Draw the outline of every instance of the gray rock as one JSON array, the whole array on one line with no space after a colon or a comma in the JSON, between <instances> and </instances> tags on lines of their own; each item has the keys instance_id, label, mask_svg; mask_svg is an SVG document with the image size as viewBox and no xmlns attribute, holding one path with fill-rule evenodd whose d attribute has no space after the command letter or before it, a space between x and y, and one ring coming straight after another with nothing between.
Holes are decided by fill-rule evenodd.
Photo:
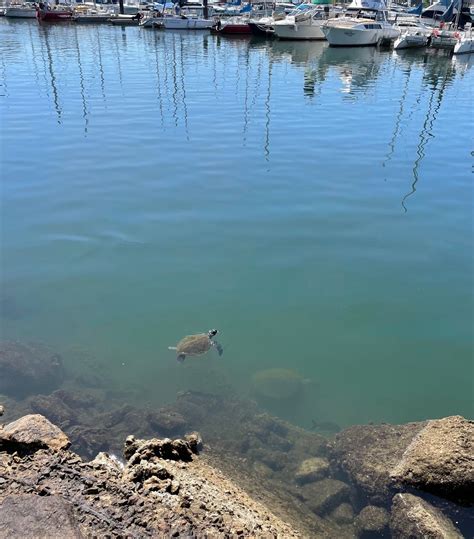
<instances>
[{"instance_id":1,"label":"gray rock","mask_svg":"<svg viewBox=\"0 0 474 539\"><path fill-rule=\"evenodd\" d=\"M40 344L22 343L15 341L1 341L0 346L0 392L16 396L49 391L56 388L62 381L64 376L63 364L60 356L45 345Z\"/></svg>"},{"instance_id":2,"label":"gray rock","mask_svg":"<svg viewBox=\"0 0 474 539\"><path fill-rule=\"evenodd\" d=\"M329 515L330 520L331 520L337 524L342 525L349 524L353 522L354 518L354 512L352 506L348 503L342 503L332 511Z\"/></svg>"},{"instance_id":3,"label":"gray rock","mask_svg":"<svg viewBox=\"0 0 474 539\"><path fill-rule=\"evenodd\" d=\"M388 527L390 516L389 512L385 508L370 505L363 508L361 512L357 516L355 520L355 527L358 536L363 538L378 537L383 537L386 533L388 536Z\"/></svg>"},{"instance_id":4,"label":"gray rock","mask_svg":"<svg viewBox=\"0 0 474 539\"><path fill-rule=\"evenodd\" d=\"M457 502L470 504L474 503L474 421L467 420L460 416L454 416L441 419L429 421L425 428L420 431L405 451L401 459L393 469L390 475L395 482L421 489Z\"/></svg>"},{"instance_id":5,"label":"gray rock","mask_svg":"<svg viewBox=\"0 0 474 539\"><path fill-rule=\"evenodd\" d=\"M327 475L329 470L330 465L328 460L324 458L317 457L313 457L303 461L296 472L295 477L296 482L302 484L306 483L313 482Z\"/></svg>"},{"instance_id":6,"label":"gray rock","mask_svg":"<svg viewBox=\"0 0 474 539\"><path fill-rule=\"evenodd\" d=\"M7 496L0 505L0 539L21 539L25 538L46 539L78 539L83 537L76 522L70 505L58 496L41 496L30 494Z\"/></svg>"},{"instance_id":7,"label":"gray rock","mask_svg":"<svg viewBox=\"0 0 474 539\"><path fill-rule=\"evenodd\" d=\"M302 496L311 510L318 515L324 514L334 509L343 502L347 501L349 496L350 490L349 486L344 482L334 479L327 478L322 480L304 485L301 489Z\"/></svg>"},{"instance_id":8,"label":"gray rock","mask_svg":"<svg viewBox=\"0 0 474 539\"><path fill-rule=\"evenodd\" d=\"M427 502L416 496L405 493L398 493L393 499L390 522L390 529L393 537L397 539L462 539L462 535L449 518L448 518L440 511Z\"/></svg>"},{"instance_id":9,"label":"gray rock","mask_svg":"<svg viewBox=\"0 0 474 539\"><path fill-rule=\"evenodd\" d=\"M420 422L401 425L353 426L336 435L333 445L333 449L336 460L341 467L350 477L355 484L364 491L371 501L380 503L388 502L393 494L392 489L392 480L390 476L392 470L400 460L404 452L415 436L426 426L426 422Z\"/></svg>"},{"instance_id":10,"label":"gray rock","mask_svg":"<svg viewBox=\"0 0 474 539\"><path fill-rule=\"evenodd\" d=\"M70 446L70 442L67 436L57 427L51 423L44 417L38 414L30 414L19 419L7 425L0 432L0 436L3 435L10 445L17 445L28 449L32 449L48 447L54 450L66 449Z\"/></svg>"}]
</instances>

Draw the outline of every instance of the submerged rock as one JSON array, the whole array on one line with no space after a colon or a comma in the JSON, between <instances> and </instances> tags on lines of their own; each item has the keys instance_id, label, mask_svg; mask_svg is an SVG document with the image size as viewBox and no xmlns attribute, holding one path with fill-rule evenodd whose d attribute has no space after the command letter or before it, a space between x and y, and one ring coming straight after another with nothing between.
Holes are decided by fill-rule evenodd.
<instances>
[{"instance_id":1,"label":"submerged rock","mask_svg":"<svg viewBox=\"0 0 474 539\"><path fill-rule=\"evenodd\" d=\"M357 516L355 520L355 528L358 536L364 539L383 537L388 531L388 527L390 516L389 512L385 509L377 506L370 505L363 508L361 512Z\"/></svg>"},{"instance_id":2,"label":"submerged rock","mask_svg":"<svg viewBox=\"0 0 474 539\"><path fill-rule=\"evenodd\" d=\"M330 465L328 460L324 458L316 457L304 460L299 467L295 475L295 481L301 484L312 482L323 477L328 473Z\"/></svg>"},{"instance_id":3,"label":"submerged rock","mask_svg":"<svg viewBox=\"0 0 474 539\"><path fill-rule=\"evenodd\" d=\"M427 502L416 496L405 493L398 493L393 499L390 522L390 529L393 537L400 539L462 539L462 535L449 518L440 511Z\"/></svg>"},{"instance_id":4,"label":"submerged rock","mask_svg":"<svg viewBox=\"0 0 474 539\"><path fill-rule=\"evenodd\" d=\"M73 513L72 506L59 496L40 496L32 494L21 494L23 495L8 496L0 503L0 538L17 538L54 539L78 539L83 537Z\"/></svg>"},{"instance_id":5,"label":"submerged rock","mask_svg":"<svg viewBox=\"0 0 474 539\"><path fill-rule=\"evenodd\" d=\"M254 390L257 395L268 399L279 400L286 400L298 396L301 392L304 385L308 380L304 379L300 374L293 370L281 368L276 368L259 371L252 376L252 383Z\"/></svg>"},{"instance_id":6,"label":"submerged rock","mask_svg":"<svg viewBox=\"0 0 474 539\"><path fill-rule=\"evenodd\" d=\"M44 417L38 414L31 414L23 417L5 426L0 432L0 445L2 440L10 446L34 450L47 447L56 450L66 449L70 446L70 442L67 436L56 426L51 423Z\"/></svg>"},{"instance_id":7,"label":"submerged rock","mask_svg":"<svg viewBox=\"0 0 474 539\"><path fill-rule=\"evenodd\" d=\"M391 425L386 424L373 426L371 425L351 427L336 435L332 446L335 458L340 467L346 472L357 486L362 489L369 499L377 503L388 501L391 497L393 482L390 474L402 457L406 449L416 435L426 426L426 422Z\"/></svg>"},{"instance_id":8,"label":"submerged rock","mask_svg":"<svg viewBox=\"0 0 474 539\"><path fill-rule=\"evenodd\" d=\"M0 346L0 391L10 395L26 395L39 392L46 392L56 388L62 382L64 375L63 365L61 356L42 344L21 343L16 341L1 341Z\"/></svg>"},{"instance_id":9,"label":"submerged rock","mask_svg":"<svg viewBox=\"0 0 474 539\"><path fill-rule=\"evenodd\" d=\"M152 429L154 429L163 434L170 435L182 434L186 427L187 423L183 415L169 407L164 407L155 412L149 412L147 415L147 419Z\"/></svg>"},{"instance_id":10,"label":"submerged rock","mask_svg":"<svg viewBox=\"0 0 474 539\"><path fill-rule=\"evenodd\" d=\"M316 482L305 485L301 488L301 493L309 508L318 515L327 513L334 509L343 502L348 500L350 492L350 487L345 483L335 479L327 478Z\"/></svg>"},{"instance_id":11,"label":"submerged rock","mask_svg":"<svg viewBox=\"0 0 474 539\"><path fill-rule=\"evenodd\" d=\"M66 404L60 399L53 394L48 396L42 395L37 395L30 398L28 402L32 411L45 417L52 422L58 425L62 428L66 428L76 421L76 413Z\"/></svg>"},{"instance_id":12,"label":"submerged rock","mask_svg":"<svg viewBox=\"0 0 474 539\"><path fill-rule=\"evenodd\" d=\"M474 503L474 421L469 421L460 416L454 416L430 421L417 435L405 451L401 459L393 469L390 475L395 482L421 489L457 502L469 504Z\"/></svg>"},{"instance_id":13,"label":"submerged rock","mask_svg":"<svg viewBox=\"0 0 474 539\"><path fill-rule=\"evenodd\" d=\"M354 519L354 511L352 507L349 503L346 502L341 504L337 507L328 515L331 520L337 524L343 525L352 523Z\"/></svg>"}]
</instances>

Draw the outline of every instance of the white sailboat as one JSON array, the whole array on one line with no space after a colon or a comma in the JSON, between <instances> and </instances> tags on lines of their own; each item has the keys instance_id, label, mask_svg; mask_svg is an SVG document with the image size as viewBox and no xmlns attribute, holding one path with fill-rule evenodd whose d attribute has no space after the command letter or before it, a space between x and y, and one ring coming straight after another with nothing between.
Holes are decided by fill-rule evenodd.
<instances>
[{"instance_id":1,"label":"white sailboat","mask_svg":"<svg viewBox=\"0 0 474 539\"><path fill-rule=\"evenodd\" d=\"M400 30L396 28L388 21L387 14L387 10L383 0L353 0L343 17L339 18L330 19L323 25L322 30L326 38L331 46L374 46L381 43L395 40L400 35Z\"/></svg>"}]
</instances>

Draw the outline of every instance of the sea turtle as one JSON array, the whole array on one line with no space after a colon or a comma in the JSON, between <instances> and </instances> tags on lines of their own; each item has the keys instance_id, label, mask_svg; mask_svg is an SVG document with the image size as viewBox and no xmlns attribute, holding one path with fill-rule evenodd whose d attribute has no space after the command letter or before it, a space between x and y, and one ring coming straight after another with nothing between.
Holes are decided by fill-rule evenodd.
<instances>
[{"instance_id":1,"label":"sea turtle","mask_svg":"<svg viewBox=\"0 0 474 539\"><path fill-rule=\"evenodd\" d=\"M310 379L305 379L298 373L292 370L283 368L273 368L259 371L252 376L252 383L254 391L257 395L266 399L277 400L282 400L289 399L301 394L304 385L311 383Z\"/></svg>"},{"instance_id":2,"label":"sea turtle","mask_svg":"<svg viewBox=\"0 0 474 539\"><path fill-rule=\"evenodd\" d=\"M182 339L175 347L169 347L170 350L177 350L177 359L179 362L183 362L187 356L197 356L206 353L213 345L217 350L220 357L223 352L222 346L217 342L211 339L218 333L218 329L213 329L205 333L187 336Z\"/></svg>"}]
</instances>

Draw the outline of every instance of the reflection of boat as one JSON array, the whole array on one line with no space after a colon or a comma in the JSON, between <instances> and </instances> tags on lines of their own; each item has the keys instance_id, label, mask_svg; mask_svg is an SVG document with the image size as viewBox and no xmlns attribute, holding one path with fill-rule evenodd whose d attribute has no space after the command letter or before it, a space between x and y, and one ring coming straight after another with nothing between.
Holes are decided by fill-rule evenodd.
<instances>
[{"instance_id":1,"label":"reflection of boat","mask_svg":"<svg viewBox=\"0 0 474 539\"><path fill-rule=\"evenodd\" d=\"M323 25L323 31L327 39L331 46L374 46L384 42L395 40L398 36L400 32L389 23L387 19L387 13L383 1L373 0L354 0L348 8L344 17L331 19Z\"/></svg>"},{"instance_id":2,"label":"reflection of boat","mask_svg":"<svg viewBox=\"0 0 474 539\"><path fill-rule=\"evenodd\" d=\"M283 20L275 22L273 26L275 34L281 39L300 40L322 40L326 39L321 27L334 12L330 13L329 8L325 9L321 7L317 7L294 15L289 15Z\"/></svg>"},{"instance_id":3,"label":"reflection of boat","mask_svg":"<svg viewBox=\"0 0 474 539\"><path fill-rule=\"evenodd\" d=\"M67 8L61 8L57 7L50 9L45 9L38 7L36 13L37 18L39 21L52 22L57 22L70 21L72 17L73 13L71 9Z\"/></svg>"},{"instance_id":4,"label":"reflection of boat","mask_svg":"<svg viewBox=\"0 0 474 539\"><path fill-rule=\"evenodd\" d=\"M36 8L29 4L17 4L15 5L13 4L5 8L4 16L12 18L36 18Z\"/></svg>"},{"instance_id":5,"label":"reflection of boat","mask_svg":"<svg viewBox=\"0 0 474 539\"><path fill-rule=\"evenodd\" d=\"M467 54L474 53L474 44L472 32L472 26L469 22L465 26L465 30L461 34L461 36L455 46L453 51L455 55L463 54Z\"/></svg>"},{"instance_id":6,"label":"reflection of boat","mask_svg":"<svg viewBox=\"0 0 474 539\"><path fill-rule=\"evenodd\" d=\"M394 49L397 50L409 48L424 47L428 45L431 33L431 29L414 19L403 19L396 22L396 26L400 31L400 36L394 41Z\"/></svg>"}]
</instances>

